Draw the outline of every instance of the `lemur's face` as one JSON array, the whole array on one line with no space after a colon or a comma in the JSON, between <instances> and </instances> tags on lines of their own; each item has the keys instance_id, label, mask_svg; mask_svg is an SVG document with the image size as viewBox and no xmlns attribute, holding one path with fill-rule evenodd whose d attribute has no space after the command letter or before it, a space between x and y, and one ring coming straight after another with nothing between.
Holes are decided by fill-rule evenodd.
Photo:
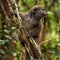
<instances>
[{"instance_id":1,"label":"lemur's face","mask_svg":"<svg viewBox=\"0 0 60 60\"><path fill-rule=\"evenodd\" d=\"M45 11L42 7L38 6L34 6L30 11L30 17L35 19L36 20L40 20L42 17L46 16L46 12Z\"/></svg>"}]
</instances>

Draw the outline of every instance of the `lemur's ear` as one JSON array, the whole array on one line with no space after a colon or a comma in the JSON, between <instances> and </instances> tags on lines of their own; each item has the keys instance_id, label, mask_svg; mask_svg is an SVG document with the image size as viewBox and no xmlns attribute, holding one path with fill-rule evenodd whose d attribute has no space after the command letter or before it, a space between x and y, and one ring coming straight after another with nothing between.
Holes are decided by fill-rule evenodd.
<instances>
[{"instance_id":1,"label":"lemur's ear","mask_svg":"<svg viewBox=\"0 0 60 60\"><path fill-rule=\"evenodd\" d=\"M31 11L29 14L32 19L33 17L35 13L36 12Z\"/></svg>"},{"instance_id":2,"label":"lemur's ear","mask_svg":"<svg viewBox=\"0 0 60 60\"><path fill-rule=\"evenodd\" d=\"M33 9L31 9L29 13L31 18L33 18L36 13L36 11L39 9L35 8Z\"/></svg>"}]
</instances>

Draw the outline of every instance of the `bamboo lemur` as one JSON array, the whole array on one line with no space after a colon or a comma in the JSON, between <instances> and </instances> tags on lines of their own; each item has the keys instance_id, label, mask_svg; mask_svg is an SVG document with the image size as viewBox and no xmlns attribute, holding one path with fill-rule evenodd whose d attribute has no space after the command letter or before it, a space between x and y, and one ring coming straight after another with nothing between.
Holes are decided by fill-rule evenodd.
<instances>
[{"instance_id":1,"label":"bamboo lemur","mask_svg":"<svg viewBox=\"0 0 60 60\"><path fill-rule=\"evenodd\" d=\"M34 38L38 37L39 35L39 33L41 29L40 30L41 26L40 23L40 19L45 16L46 16L46 13L44 9L38 5L33 7L32 6L32 10L31 8L30 11L28 13L24 14L20 13L20 15L23 21L23 24L27 27L25 28L29 31L28 32L27 36L29 37L30 36Z\"/></svg>"}]
</instances>

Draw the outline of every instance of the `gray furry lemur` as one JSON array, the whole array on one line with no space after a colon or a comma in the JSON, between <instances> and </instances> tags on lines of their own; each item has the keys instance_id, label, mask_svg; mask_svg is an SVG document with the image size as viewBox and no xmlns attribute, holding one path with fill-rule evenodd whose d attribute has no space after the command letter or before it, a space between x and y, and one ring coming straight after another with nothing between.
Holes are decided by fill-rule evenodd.
<instances>
[{"instance_id":1,"label":"gray furry lemur","mask_svg":"<svg viewBox=\"0 0 60 60\"><path fill-rule=\"evenodd\" d=\"M40 24L40 19L45 16L46 16L46 12L45 11L42 7L38 6L33 6L35 7L31 8L29 12L25 14L24 13L20 13L20 15L23 21L23 23L26 27L26 29L27 29L29 34L27 35L32 37L35 38L39 36L40 28L41 27Z\"/></svg>"},{"instance_id":2,"label":"gray furry lemur","mask_svg":"<svg viewBox=\"0 0 60 60\"><path fill-rule=\"evenodd\" d=\"M28 13L20 13L20 15L23 21L24 26L25 25L28 32L27 35L27 37L33 37L35 40L35 38L39 38L39 34L41 33L39 33L41 29L41 25L40 20L41 18L46 16L46 13L44 9L38 5L33 7L32 7ZM22 43L23 45L23 40Z\"/></svg>"},{"instance_id":3,"label":"gray furry lemur","mask_svg":"<svg viewBox=\"0 0 60 60\"><path fill-rule=\"evenodd\" d=\"M46 16L46 13L44 9L38 5L33 7L32 7L28 13L24 13L20 12L20 16L22 19L22 21L26 28L28 32L27 35L27 37L31 37L30 36L34 38L35 38L39 37L39 33L41 29L40 30L41 26L40 23L40 19L45 16Z\"/></svg>"}]
</instances>

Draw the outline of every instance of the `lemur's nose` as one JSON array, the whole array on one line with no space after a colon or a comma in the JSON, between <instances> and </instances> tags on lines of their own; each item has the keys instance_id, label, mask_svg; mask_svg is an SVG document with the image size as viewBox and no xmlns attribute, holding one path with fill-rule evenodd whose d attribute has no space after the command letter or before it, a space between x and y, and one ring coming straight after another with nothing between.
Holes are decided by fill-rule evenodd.
<instances>
[{"instance_id":1,"label":"lemur's nose","mask_svg":"<svg viewBox=\"0 0 60 60\"><path fill-rule=\"evenodd\" d=\"M47 14L47 12L46 11L42 11L43 15L46 16Z\"/></svg>"}]
</instances>

